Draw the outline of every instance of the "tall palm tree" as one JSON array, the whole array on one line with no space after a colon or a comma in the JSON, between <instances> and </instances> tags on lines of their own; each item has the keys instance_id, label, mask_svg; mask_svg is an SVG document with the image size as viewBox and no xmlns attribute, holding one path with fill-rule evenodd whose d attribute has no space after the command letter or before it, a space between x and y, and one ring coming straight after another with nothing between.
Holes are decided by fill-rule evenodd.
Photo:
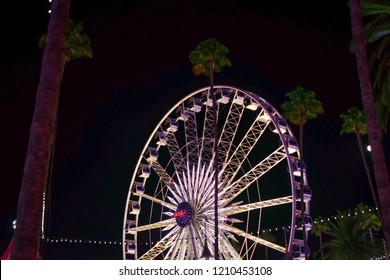
<instances>
[{"instance_id":1,"label":"tall palm tree","mask_svg":"<svg viewBox=\"0 0 390 280\"><path fill-rule=\"evenodd\" d=\"M217 102L214 93L214 72L219 73L223 67L227 67L231 66L230 60L226 57L229 52L228 48L213 37L201 42L190 54L189 59L193 66L192 70L195 76L203 74L210 77L210 93L213 105L214 133L214 178L215 182L214 191L214 200L215 222L215 259L218 259L218 251L219 253L218 244L218 179L219 175L218 168L219 164L218 147L218 136L217 113Z\"/></svg>"},{"instance_id":2,"label":"tall palm tree","mask_svg":"<svg viewBox=\"0 0 390 280\"><path fill-rule=\"evenodd\" d=\"M51 16L48 29L47 43L44 53L40 80L38 88L34 113L31 128L27 154L25 163L22 183L17 210L17 224L14 235L14 241L10 259L37 259L41 234L40 222L41 220L43 192L47 182L50 161L54 139L55 119L57 115L58 96L65 60L65 41L66 23L68 16L70 0L58 0L53 3Z\"/></svg>"},{"instance_id":3,"label":"tall palm tree","mask_svg":"<svg viewBox=\"0 0 390 280\"><path fill-rule=\"evenodd\" d=\"M329 226L327 233L332 239L324 243L322 247L324 251L326 259L343 260L366 260L371 258L380 256L383 253L381 248L376 244L371 243L369 238L366 237L366 230L361 228L360 219L358 215L354 216L346 212L339 212L336 221L329 221Z\"/></svg>"},{"instance_id":4,"label":"tall palm tree","mask_svg":"<svg viewBox=\"0 0 390 280\"><path fill-rule=\"evenodd\" d=\"M361 1L361 13L365 22L364 27L364 35L369 51L369 67L373 81L373 91L375 99L377 116L382 130L387 132L390 116L390 4L388 1L372 0Z\"/></svg>"},{"instance_id":5,"label":"tall palm tree","mask_svg":"<svg viewBox=\"0 0 390 280\"><path fill-rule=\"evenodd\" d=\"M65 36L65 61L67 62L84 57L89 58L93 58L93 53L90 46L90 39L87 35L83 33L83 25L80 23L75 23L71 18L67 18L67 22ZM55 138L54 139L51 155L50 162L48 177L48 181L45 187L44 191L43 202L44 206L42 217L42 238L44 238L47 230L48 232L48 224L50 209L51 181L53 164L54 160L55 144ZM39 40L39 46L43 49L46 45L47 41L47 34L43 34ZM56 138L57 128L57 124L58 114L56 118L54 130L54 137ZM43 246L41 246L40 254L42 255Z\"/></svg>"},{"instance_id":6,"label":"tall palm tree","mask_svg":"<svg viewBox=\"0 0 390 280\"><path fill-rule=\"evenodd\" d=\"M356 107L351 107L353 108L348 109L347 113L339 115L343 122L340 134L347 134L354 133L356 136L360 152L364 166L368 181L371 193L375 205L379 210L379 205L378 201L377 196L368 165L365 155L361 137L362 136L367 134L367 129L364 116L364 112L360 109Z\"/></svg>"},{"instance_id":7,"label":"tall palm tree","mask_svg":"<svg viewBox=\"0 0 390 280\"><path fill-rule=\"evenodd\" d=\"M320 248L319 250L321 257L322 260L324 260L323 245L323 234L327 232L329 227L327 220L320 216L318 216L314 221L314 222L310 231L311 231L312 234L318 237L319 237L320 244Z\"/></svg>"},{"instance_id":8,"label":"tall palm tree","mask_svg":"<svg viewBox=\"0 0 390 280\"><path fill-rule=\"evenodd\" d=\"M47 36L43 36L40 43L45 45L41 72L30 135L17 211L17 226L15 230L11 255L11 259L38 259L42 229L42 201L44 193L50 183L50 171L53 157L58 111L59 95L63 72L66 61L81 57L93 57L89 45L89 38L81 34L82 26L68 19L70 0L58 0L53 3L51 17L49 23Z\"/></svg>"},{"instance_id":9,"label":"tall palm tree","mask_svg":"<svg viewBox=\"0 0 390 280\"><path fill-rule=\"evenodd\" d=\"M309 119L314 119L323 112L323 108L321 102L316 99L316 94L313 90L308 90L298 85L297 87L285 95L290 99L281 106L284 117L292 123L299 126L299 147L301 178L300 185L302 191L304 186L303 171L303 134L304 126ZM305 259L309 258L308 257L308 253L306 231L305 224L303 221L303 239L304 243ZM301 192L301 220L304 221L305 219L305 212L303 200L303 192Z\"/></svg>"},{"instance_id":10,"label":"tall palm tree","mask_svg":"<svg viewBox=\"0 0 390 280\"><path fill-rule=\"evenodd\" d=\"M355 54L357 65L357 70L359 78L362 102L366 121L369 140L371 147L371 153L373 164L376 183L377 187L380 206L383 222L383 230L387 248L390 248L390 181L381 141L381 132L377 121L374 101L370 79L369 75L369 71L361 17L360 6L360 0L349 0L349 6L351 17L351 26L353 39L355 46Z\"/></svg>"}]
</instances>

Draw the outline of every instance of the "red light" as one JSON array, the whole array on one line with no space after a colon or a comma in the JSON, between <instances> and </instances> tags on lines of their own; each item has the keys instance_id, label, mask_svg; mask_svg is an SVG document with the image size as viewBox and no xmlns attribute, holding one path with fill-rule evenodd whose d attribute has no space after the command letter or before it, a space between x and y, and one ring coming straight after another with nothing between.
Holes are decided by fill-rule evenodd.
<instances>
[{"instance_id":1,"label":"red light","mask_svg":"<svg viewBox=\"0 0 390 280\"><path fill-rule=\"evenodd\" d=\"M179 210L175 212L174 211L173 217L176 218L181 218L185 215L187 211L185 210Z\"/></svg>"}]
</instances>

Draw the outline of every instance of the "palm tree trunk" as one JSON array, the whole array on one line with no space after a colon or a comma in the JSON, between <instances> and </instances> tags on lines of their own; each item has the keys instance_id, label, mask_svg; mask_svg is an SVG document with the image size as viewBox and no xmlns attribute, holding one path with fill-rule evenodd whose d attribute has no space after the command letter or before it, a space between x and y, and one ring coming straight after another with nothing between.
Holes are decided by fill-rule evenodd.
<instances>
[{"instance_id":1,"label":"palm tree trunk","mask_svg":"<svg viewBox=\"0 0 390 280\"><path fill-rule=\"evenodd\" d=\"M321 259L324 260L324 255L322 247L323 247L322 231L320 229L319 233L320 247Z\"/></svg>"},{"instance_id":2,"label":"palm tree trunk","mask_svg":"<svg viewBox=\"0 0 390 280\"><path fill-rule=\"evenodd\" d=\"M369 140L372 149L371 153L373 164L376 183L377 187L380 206L379 211L381 214L383 221L383 231L386 242L387 248L390 248L390 182L383 150L378 122L376 117L374 101L370 79L365 44L363 35L363 31L361 19L360 4L360 0L349 0L349 6L351 17L351 26L354 43L356 48L355 53L357 65L357 70L359 78L362 102L365 115Z\"/></svg>"},{"instance_id":3,"label":"palm tree trunk","mask_svg":"<svg viewBox=\"0 0 390 280\"><path fill-rule=\"evenodd\" d=\"M58 0L53 2L53 7L48 29L47 43L44 52L40 80L37 92L35 107L30 133L29 141L17 211L17 224L14 236L14 242L11 254L11 259L38 259L41 234L42 206L43 192L48 181L48 177L49 167L54 139L54 135L58 104L59 90L65 62L65 38L66 24L69 11L70 0Z\"/></svg>"},{"instance_id":4,"label":"palm tree trunk","mask_svg":"<svg viewBox=\"0 0 390 280\"><path fill-rule=\"evenodd\" d=\"M307 238L306 234L305 217L305 211L304 194L303 189L304 191L304 187L303 160L303 137L304 117L304 112L300 112L300 120L299 137L300 145L299 143L300 163L300 184L301 192L300 190L301 210L302 230L303 234L304 252L306 261L308 258Z\"/></svg>"},{"instance_id":5,"label":"palm tree trunk","mask_svg":"<svg viewBox=\"0 0 390 280\"><path fill-rule=\"evenodd\" d=\"M378 210L379 208L379 206L376 194L372 180L370 172L366 158L364 152L364 150L360 134L359 135L359 131L355 131L355 132L357 139L362 159L366 173L370 189L373 200L375 205ZM380 220L382 223L381 215L379 215Z\"/></svg>"},{"instance_id":6,"label":"palm tree trunk","mask_svg":"<svg viewBox=\"0 0 390 280\"><path fill-rule=\"evenodd\" d=\"M214 68L213 61L209 62L210 84L210 93L212 98L213 108L214 133L214 157L215 155L214 162L214 210L215 226L214 224L215 231L214 233L215 237L214 256L215 260L219 259L218 258L219 247L218 244L218 231L219 233L218 224L218 189L219 165L218 142L218 131L217 108L217 103L216 98L214 94Z\"/></svg>"},{"instance_id":7,"label":"palm tree trunk","mask_svg":"<svg viewBox=\"0 0 390 280\"><path fill-rule=\"evenodd\" d=\"M370 227L368 230L369 232L370 240L373 245L374 242L374 234L372 229Z\"/></svg>"}]
</instances>

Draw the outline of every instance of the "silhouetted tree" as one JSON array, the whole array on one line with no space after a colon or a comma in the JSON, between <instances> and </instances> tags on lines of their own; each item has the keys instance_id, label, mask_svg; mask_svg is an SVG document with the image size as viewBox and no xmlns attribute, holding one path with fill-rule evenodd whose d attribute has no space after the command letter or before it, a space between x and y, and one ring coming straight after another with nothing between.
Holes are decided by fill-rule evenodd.
<instances>
[{"instance_id":1,"label":"silhouetted tree","mask_svg":"<svg viewBox=\"0 0 390 280\"><path fill-rule=\"evenodd\" d=\"M39 254L40 242L42 231L42 210L44 193L50 181L50 167L53 155L58 113L59 94L65 62L75 58L86 56L91 57L92 53L89 47L89 38L81 34L82 29L81 25L75 25L68 17L70 0L58 0L53 2L47 35L41 38L40 43L45 45L40 80L37 92L36 100L24 170L17 211L17 224L14 235L11 259L36 259L40 258Z\"/></svg>"},{"instance_id":2,"label":"silhouetted tree","mask_svg":"<svg viewBox=\"0 0 390 280\"><path fill-rule=\"evenodd\" d=\"M373 164L376 183L378 191L378 195L380 206L379 212L380 211L383 222L383 230L387 248L390 248L390 181L381 141L381 131L377 121L373 94L370 79L369 69L364 38L360 7L360 0L349 0L349 6L351 17L351 25L353 40L355 47L355 54L357 65L357 69L360 85L362 103L366 121L369 140L371 147L371 153Z\"/></svg>"},{"instance_id":3,"label":"silhouetted tree","mask_svg":"<svg viewBox=\"0 0 390 280\"><path fill-rule=\"evenodd\" d=\"M281 106L284 117L292 123L299 126L299 144L300 168L301 172L300 185L301 190L305 189L304 188L303 167L303 134L304 126L308 120L317 118L319 114L323 113L323 108L321 102L316 99L316 94L314 91L305 89L299 86L285 95L290 99ZM301 218L303 226L303 237L305 256L307 260L308 256L307 240L305 223L302 221L305 221L305 211L304 206L303 191L301 191Z\"/></svg>"}]
</instances>

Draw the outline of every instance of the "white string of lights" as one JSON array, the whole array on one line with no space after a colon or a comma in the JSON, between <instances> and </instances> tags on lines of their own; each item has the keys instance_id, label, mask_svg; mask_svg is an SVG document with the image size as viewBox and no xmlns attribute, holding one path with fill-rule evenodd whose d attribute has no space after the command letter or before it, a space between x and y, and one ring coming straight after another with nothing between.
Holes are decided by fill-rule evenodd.
<instances>
[{"instance_id":1,"label":"white string of lights","mask_svg":"<svg viewBox=\"0 0 390 280\"><path fill-rule=\"evenodd\" d=\"M50 243L69 243L88 244L107 245L121 245L122 243L121 241L111 240L96 240L80 239L64 238L52 237L43 238L43 239Z\"/></svg>"},{"instance_id":2,"label":"white string of lights","mask_svg":"<svg viewBox=\"0 0 390 280\"><path fill-rule=\"evenodd\" d=\"M46 240L46 242L53 243L67 243L84 244L105 245L122 245L122 241L112 240L96 240L67 238L53 237L48 237L46 238L42 238L42 240ZM138 241L138 245L153 245L158 242L144 242L140 241L139 243ZM196 238L197 240L199 239L200 240L202 238Z\"/></svg>"},{"instance_id":3,"label":"white string of lights","mask_svg":"<svg viewBox=\"0 0 390 280\"><path fill-rule=\"evenodd\" d=\"M48 10L49 15L52 11L51 8L51 6L52 0L48 0L48 1L50 4L49 3L50 7Z\"/></svg>"},{"instance_id":4,"label":"white string of lights","mask_svg":"<svg viewBox=\"0 0 390 280\"><path fill-rule=\"evenodd\" d=\"M122 245L122 241L112 240L96 240L82 239L66 238L52 237L42 238L50 243L72 243L76 244L111 245ZM280 227L275 227L267 229L264 229L260 232L264 233L268 232L281 231L287 230L291 228L291 226L278 226ZM324 218L320 221L323 222L339 219L337 218L344 218L344 215L337 216L333 216L326 218ZM388 259L390 256L389 254L376 258L372 258L372 260L379 260ZM141 246L146 245L153 245L157 242L142 242L142 241L137 244ZM360 212L347 213L346 215L350 217L352 215L364 214L364 210ZM375 212L379 209L375 208ZM316 219L313 223L317 223ZM255 233L259 234L259 230ZM370 212L374 210L369 209ZM253 232L250 233L253 234Z\"/></svg>"},{"instance_id":5,"label":"white string of lights","mask_svg":"<svg viewBox=\"0 0 390 280\"><path fill-rule=\"evenodd\" d=\"M380 257L374 258L369 259L371 260L380 260L389 259L390 258L390 254L385 255Z\"/></svg>"},{"instance_id":6,"label":"white string of lights","mask_svg":"<svg viewBox=\"0 0 390 280\"><path fill-rule=\"evenodd\" d=\"M96 240L75 239L67 238L62 238L46 237L48 238L44 238L49 242L65 242L84 243L105 244L121 244L121 242L119 241ZM262 233L287 230L291 228L291 226L280 226L278 227L274 227L266 229L261 230ZM327 218L323 218L320 222L335 220L340 217L343 219L344 215L339 215L341 216L332 216ZM361 214L360 213L356 212L352 213L345 214L348 216L355 215ZM317 223L316 219L313 223ZM250 234L254 234L253 230ZM255 232L255 233L259 234L259 231ZM147 241L144 245L148 245ZM376 212L379 209L375 208ZM364 211L361 211L362 214L364 214ZM373 209L369 209L370 212ZM297 225L294 226L297 227Z\"/></svg>"},{"instance_id":7,"label":"white string of lights","mask_svg":"<svg viewBox=\"0 0 390 280\"><path fill-rule=\"evenodd\" d=\"M118 244L121 245L122 243L121 241L105 240L94 240L78 239L64 238L46 237L48 238L44 238L49 242L54 243L62 242L79 243L100 244L110 244L114 245ZM278 226L280 227L275 227L261 230L262 233L287 230L291 228L291 226ZM344 218L344 214L339 216L332 216L327 218L323 218L320 222L335 220L339 217ZM348 216L355 215L361 214L360 213L356 212L352 213L345 214ZM142 242L138 244L141 245L149 245L149 242ZM317 223L316 219L313 223ZM253 230L250 234L254 234ZM259 234L259 231L255 232L255 233ZM364 214L364 211L361 211L362 214ZM373 209L369 209L370 212ZM150 243L153 245L153 242ZM377 208L374 209L377 210ZM294 226L297 227L297 225Z\"/></svg>"},{"instance_id":8,"label":"white string of lights","mask_svg":"<svg viewBox=\"0 0 390 280\"><path fill-rule=\"evenodd\" d=\"M278 231L292 228L289 226L278 226L280 227L276 227L265 229L262 230L263 233L268 232ZM332 220L336 220L339 218L344 218L344 215L340 215L338 216L332 216L325 218L321 219L321 222L331 221ZM347 213L345 214L349 217L352 215L364 214L366 212L364 211L358 212L354 211L356 212ZM375 208L371 209L371 207L368 211L372 212L373 210L378 211L378 208ZM315 224L318 222L315 219L313 223ZM297 225L294 226L297 227ZM253 234L253 232L250 233ZM257 233L259 233L258 231Z\"/></svg>"}]
</instances>

